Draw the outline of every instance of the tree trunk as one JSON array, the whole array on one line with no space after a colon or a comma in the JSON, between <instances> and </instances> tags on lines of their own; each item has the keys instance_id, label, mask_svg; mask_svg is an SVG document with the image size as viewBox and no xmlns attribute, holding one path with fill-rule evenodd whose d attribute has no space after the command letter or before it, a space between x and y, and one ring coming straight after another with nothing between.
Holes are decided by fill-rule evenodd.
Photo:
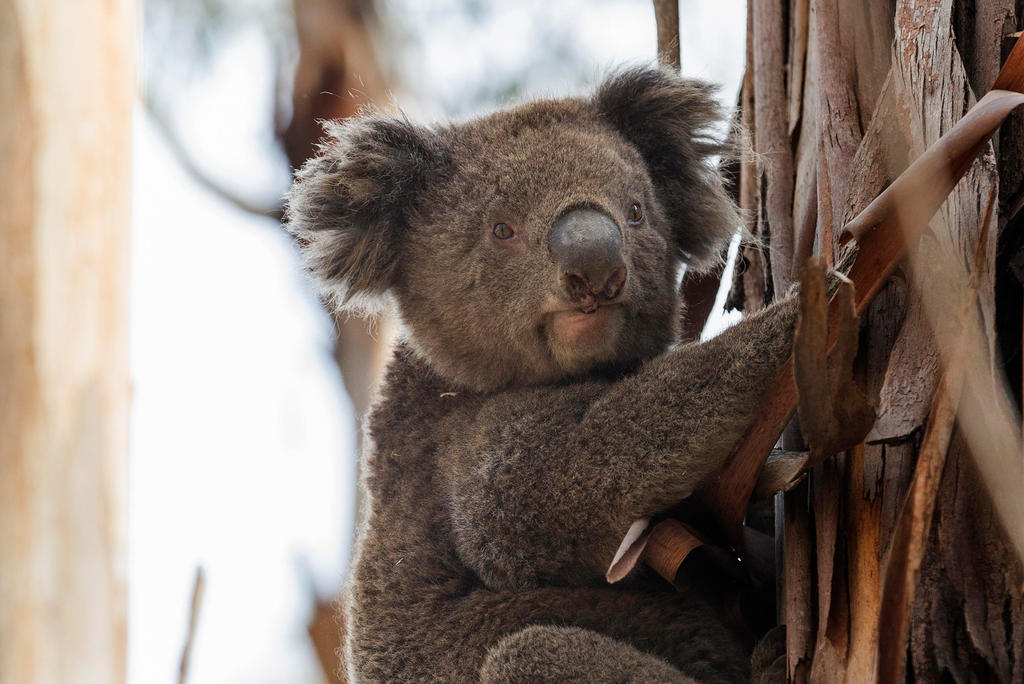
<instances>
[{"instance_id":1,"label":"tree trunk","mask_svg":"<svg viewBox=\"0 0 1024 684\"><path fill-rule=\"evenodd\" d=\"M125 681L125 518L124 495L128 426L128 250L131 124L134 88L134 3L124 0L101 3L68 3L18 0L0 3L0 237L0 535L0 683L25 684L68 681L103 684Z\"/></svg>"},{"instance_id":2,"label":"tree trunk","mask_svg":"<svg viewBox=\"0 0 1024 684\"><path fill-rule=\"evenodd\" d=\"M1015 210L1021 196L1022 127L1016 115L953 191L906 262L864 315L856 375L877 403L877 422L862 444L815 467L806 489L780 495L784 581L780 620L787 624L787 673L793 681L1024 681L1024 572L1001 522L968 433L970 392L950 389L953 367L941 329L959 309L947 294L955 271L969 269L980 323L982 363L967 377L986 376L993 387L1010 381L1013 399L1020 401L1022 287L1011 271L1022 242ZM748 48L748 74L741 101L754 111L752 137L762 165L747 162L740 175L751 231L766 240L770 248L745 247L730 300L751 311L783 292L813 252L835 262L840 229L992 86L1021 17L1012 0L892 0L888 2L847 3L836 0L750 0L753 43ZM915 507L907 493L930 489L934 507ZM899 583L898 571L915 567L909 585ZM952 392L945 404L933 399L937 392ZM915 511L924 517L918 529L911 525ZM1000 454L1018 466L1021 454ZM987 212L986 197L999 198Z\"/></svg>"},{"instance_id":3,"label":"tree trunk","mask_svg":"<svg viewBox=\"0 0 1024 684\"><path fill-rule=\"evenodd\" d=\"M300 51L293 92L293 114L289 124L280 136L292 167L297 170L315 151L324 134L321 122L325 120L344 119L354 116L366 105L387 107L387 85L383 71L376 58L371 32L372 9L366 0L293 0ZM389 359L393 326L385 315L374 321L346 315L335 315L334 319L337 338L335 357L357 418L361 422L368 411L377 384Z\"/></svg>"}]
</instances>

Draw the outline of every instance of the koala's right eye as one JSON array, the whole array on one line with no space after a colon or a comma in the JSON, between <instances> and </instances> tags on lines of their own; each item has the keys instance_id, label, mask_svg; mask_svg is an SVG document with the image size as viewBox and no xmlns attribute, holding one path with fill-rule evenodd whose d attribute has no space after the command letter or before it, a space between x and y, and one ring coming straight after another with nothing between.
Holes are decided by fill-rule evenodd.
<instances>
[{"instance_id":1,"label":"koala's right eye","mask_svg":"<svg viewBox=\"0 0 1024 684\"><path fill-rule=\"evenodd\" d=\"M492 232L497 239L502 240L506 240L515 236L515 232L507 223L496 223Z\"/></svg>"},{"instance_id":2,"label":"koala's right eye","mask_svg":"<svg viewBox=\"0 0 1024 684\"><path fill-rule=\"evenodd\" d=\"M627 220L630 225L637 226L641 224L644 219L644 215L642 207L637 203L634 202L630 207L627 214Z\"/></svg>"}]
</instances>

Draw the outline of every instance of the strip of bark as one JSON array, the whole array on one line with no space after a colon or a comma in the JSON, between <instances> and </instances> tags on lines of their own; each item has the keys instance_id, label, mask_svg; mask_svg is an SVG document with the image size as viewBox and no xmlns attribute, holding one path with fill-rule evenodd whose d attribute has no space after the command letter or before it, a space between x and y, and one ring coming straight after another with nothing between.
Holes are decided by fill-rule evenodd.
<instances>
[{"instance_id":1,"label":"strip of bark","mask_svg":"<svg viewBox=\"0 0 1024 684\"><path fill-rule=\"evenodd\" d=\"M835 246L832 239L841 229L841 216L832 208L844 206L848 195L854 158L861 140L858 104L852 85L854 70L852 48L848 50L840 31L839 0L819 0L813 14L816 30L816 43L819 93L817 98L820 154L818 166L818 224L822 238L818 250L822 254L834 254Z\"/></svg>"},{"instance_id":2,"label":"strip of bark","mask_svg":"<svg viewBox=\"0 0 1024 684\"><path fill-rule=\"evenodd\" d=\"M853 362L857 352L859 320L853 309L854 294L850 282L840 282L834 301L839 323L830 331L828 323L829 308L826 302L824 261L818 256L801 273L800 314L794 339L794 368L799 398L799 411L801 431L812 452L812 461L816 463L860 442L874 421L874 410L853 381Z\"/></svg>"},{"instance_id":3,"label":"strip of bark","mask_svg":"<svg viewBox=\"0 0 1024 684\"><path fill-rule=\"evenodd\" d=\"M681 50L679 30L679 15L678 0L653 0L657 31L657 46L659 63L677 72L681 71Z\"/></svg>"},{"instance_id":4,"label":"strip of bark","mask_svg":"<svg viewBox=\"0 0 1024 684\"><path fill-rule=\"evenodd\" d=\"M904 672L910 620L915 592L920 576L922 559L929 536L936 495L944 467L963 384L965 367L962 337L961 344L944 372L929 415L928 426L919 454L913 482L897 526L884 579L879 627L884 627L888 636L879 642L877 681L902 681ZM969 315L968 307L963 306L960 315Z\"/></svg>"},{"instance_id":5,"label":"strip of bark","mask_svg":"<svg viewBox=\"0 0 1024 684\"><path fill-rule=\"evenodd\" d=\"M814 545L809 512L807 508L808 490L806 484L785 494L784 511L784 582L782 614L786 628L786 648L788 680L792 682L806 682L810 675L812 655L814 651L814 613L812 603L814 592Z\"/></svg>"},{"instance_id":6,"label":"strip of bark","mask_svg":"<svg viewBox=\"0 0 1024 684\"><path fill-rule=\"evenodd\" d=\"M765 166L760 170L759 183L763 193L759 215L759 234L768 235L774 298L782 298L792 282L793 233L792 214L793 188L793 163L789 137L783 37L785 33L783 5L782 0L753 0L754 53L755 125L756 129L755 148Z\"/></svg>"}]
</instances>

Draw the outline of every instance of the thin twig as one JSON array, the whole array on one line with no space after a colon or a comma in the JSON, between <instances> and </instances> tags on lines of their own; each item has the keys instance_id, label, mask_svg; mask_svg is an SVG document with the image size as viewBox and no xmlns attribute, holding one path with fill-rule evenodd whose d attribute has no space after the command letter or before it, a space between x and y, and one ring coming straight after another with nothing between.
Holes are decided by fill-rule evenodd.
<instances>
[{"instance_id":1,"label":"thin twig","mask_svg":"<svg viewBox=\"0 0 1024 684\"><path fill-rule=\"evenodd\" d=\"M205 581L203 567L197 565L190 607L188 627L186 638L182 651L179 667L179 673L178 684L185 684L189 668L192 648L194 642L203 595Z\"/></svg>"},{"instance_id":2,"label":"thin twig","mask_svg":"<svg viewBox=\"0 0 1024 684\"><path fill-rule=\"evenodd\" d=\"M162 111L152 103L149 98L142 97L141 101L154 125L180 164L193 180L205 189L239 209L247 213L280 221L283 216L283 206L279 201L277 204L260 206L246 200L211 177L200 168L187 149L174 127Z\"/></svg>"}]
</instances>

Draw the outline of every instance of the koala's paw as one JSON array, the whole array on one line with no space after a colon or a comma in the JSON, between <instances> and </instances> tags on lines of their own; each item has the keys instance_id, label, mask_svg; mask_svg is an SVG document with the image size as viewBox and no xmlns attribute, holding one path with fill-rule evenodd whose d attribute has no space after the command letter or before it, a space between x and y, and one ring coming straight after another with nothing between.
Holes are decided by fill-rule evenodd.
<instances>
[{"instance_id":1,"label":"koala's paw","mask_svg":"<svg viewBox=\"0 0 1024 684\"><path fill-rule=\"evenodd\" d=\"M652 655L643 653L624 643L589 630L573 627L530 626L505 637L489 650L480 672L482 684L512 684L532 682L564 682L568 681L613 682L626 684L687 683L694 681L669 664Z\"/></svg>"}]
</instances>

